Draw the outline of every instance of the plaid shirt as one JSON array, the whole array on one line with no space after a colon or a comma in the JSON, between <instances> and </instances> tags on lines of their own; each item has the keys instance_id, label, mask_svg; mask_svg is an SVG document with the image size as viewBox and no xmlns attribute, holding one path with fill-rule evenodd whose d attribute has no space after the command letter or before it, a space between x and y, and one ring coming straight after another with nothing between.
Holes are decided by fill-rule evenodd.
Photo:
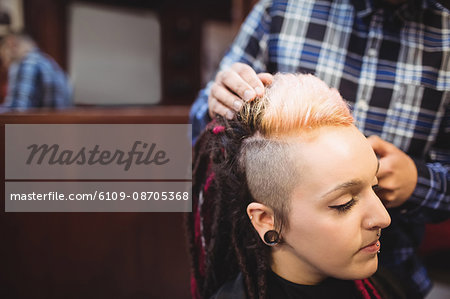
<instances>
[{"instance_id":1,"label":"plaid shirt","mask_svg":"<svg viewBox=\"0 0 450 299\"><path fill-rule=\"evenodd\" d=\"M247 63L257 72L292 72L313 73L332 87L337 88L350 105L358 128L367 136L375 134L409 154L415 161L419 174L417 186L411 198L400 208L390 210L392 225L383 231L383 248L380 258L380 262L402 277L411 280L417 294L425 294L431 289L431 281L415 252L423 237L424 223L442 221L450 216L450 61L450 18L448 10L435 1L410 1L398 7L387 7L371 0L303 1L275 1L263 0L258 3L247 18L229 51L221 62L220 69L228 68L235 62ZM193 126L193 137L194 141L209 121L207 100L212 81L200 93L192 108L190 116Z\"/></svg>"},{"instance_id":2,"label":"plaid shirt","mask_svg":"<svg viewBox=\"0 0 450 299\"><path fill-rule=\"evenodd\" d=\"M72 89L65 74L52 58L35 48L31 51L20 61L13 63L10 67L8 73L8 89L4 107L15 108L48 107L63 108L71 105L72 97Z\"/></svg>"}]
</instances>

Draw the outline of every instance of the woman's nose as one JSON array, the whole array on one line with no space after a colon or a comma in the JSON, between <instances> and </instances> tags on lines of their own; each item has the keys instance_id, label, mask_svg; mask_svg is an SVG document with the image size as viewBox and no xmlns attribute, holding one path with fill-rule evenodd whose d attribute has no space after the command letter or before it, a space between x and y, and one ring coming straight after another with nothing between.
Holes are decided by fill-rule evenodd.
<instances>
[{"instance_id":1,"label":"woman's nose","mask_svg":"<svg viewBox=\"0 0 450 299\"><path fill-rule=\"evenodd\" d=\"M367 202L366 209L366 216L364 220L364 227L367 229L381 229L385 228L390 225L391 219L386 209L378 197L372 190Z\"/></svg>"}]
</instances>

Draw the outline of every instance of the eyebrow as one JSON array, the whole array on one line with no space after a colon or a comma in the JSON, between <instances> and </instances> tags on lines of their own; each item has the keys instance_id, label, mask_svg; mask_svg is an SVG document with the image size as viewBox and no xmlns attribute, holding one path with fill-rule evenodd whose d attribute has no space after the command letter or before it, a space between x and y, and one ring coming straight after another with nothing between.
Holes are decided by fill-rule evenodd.
<instances>
[{"instance_id":1,"label":"eyebrow","mask_svg":"<svg viewBox=\"0 0 450 299\"><path fill-rule=\"evenodd\" d=\"M340 184L334 188L323 195L322 198L323 198L330 194L340 190L345 190L350 189L355 187L356 186L361 185L364 183L360 180L356 179L357 180L353 180Z\"/></svg>"},{"instance_id":2,"label":"eyebrow","mask_svg":"<svg viewBox=\"0 0 450 299\"><path fill-rule=\"evenodd\" d=\"M326 197L328 195L337 191L343 190L347 190L363 184L362 180L356 179L340 184L334 188L323 195L322 198ZM377 167L375 175L376 176L379 170L380 164L379 160L377 160Z\"/></svg>"}]
</instances>

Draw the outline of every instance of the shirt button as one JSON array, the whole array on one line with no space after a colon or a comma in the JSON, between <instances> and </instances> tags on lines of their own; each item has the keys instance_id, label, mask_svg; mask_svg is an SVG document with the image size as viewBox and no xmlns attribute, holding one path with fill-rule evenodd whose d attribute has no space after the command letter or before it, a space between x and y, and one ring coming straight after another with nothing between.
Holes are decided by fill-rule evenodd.
<instances>
[{"instance_id":1,"label":"shirt button","mask_svg":"<svg viewBox=\"0 0 450 299\"><path fill-rule=\"evenodd\" d=\"M367 51L367 55L370 57L375 57L377 54L377 50L373 48L371 48Z\"/></svg>"},{"instance_id":2,"label":"shirt button","mask_svg":"<svg viewBox=\"0 0 450 299\"><path fill-rule=\"evenodd\" d=\"M369 106L367 102L365 101L367 100L361 99L358 104L358 107L362 110L368 110Z\"/></svg>"}]
</instances>

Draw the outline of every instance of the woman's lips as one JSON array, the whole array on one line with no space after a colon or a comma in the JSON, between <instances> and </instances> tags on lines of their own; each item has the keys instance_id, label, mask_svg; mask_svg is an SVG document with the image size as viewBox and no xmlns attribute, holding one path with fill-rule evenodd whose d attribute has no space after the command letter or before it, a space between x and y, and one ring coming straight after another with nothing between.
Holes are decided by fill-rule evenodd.
<instances>
[{"instance_id":1,"label":"woman's lips","mask_svg":"<svg viewBox=\"0 0 450 299\"><path fill-rule=\"evenodd\" d=\"M360 251L366 252L369 253L376 253L380 250L381 244L379 240L377 240L360 249Z\"/></svg>"}]
</instances>

